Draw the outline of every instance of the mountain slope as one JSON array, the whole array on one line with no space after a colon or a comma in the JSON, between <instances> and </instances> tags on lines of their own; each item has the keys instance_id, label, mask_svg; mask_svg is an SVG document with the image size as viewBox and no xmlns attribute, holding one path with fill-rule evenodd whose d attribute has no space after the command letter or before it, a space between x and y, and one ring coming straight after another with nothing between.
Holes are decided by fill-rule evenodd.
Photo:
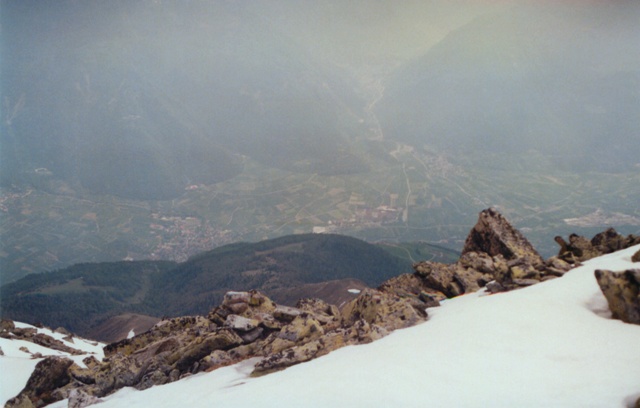
<instances>
[{"instance_id":1,"label":"mountain slope","mask_svg":"<svg viewBox=\"0 0 640 408\"><path fill-rule=\"evenodd\" d=\"M212 305L218 305L227 291L236 290L259 289L272 297L275 302L282 303L283 299L277 296L277 290L299 286L303 284L348 278L358 279L371 286L376 286L386 279L411 269L411 263L400 259L375 246L354 238L330 234L303 234L283 237L252 244L235 244L221 247L195 257L164 274L156 283L149 303L165 305L168 314L205 314Z\"/></svg>"},{"instance_id":2,"label":"mountain slope","mask_svg":"<svg viewBox=\"0 0 640 408\"><path fill-rule=\"evenodd\" d=\"M258 405L268 407L294 406L303 400L308 407L397 406L415 407L550 406L577 407L632 406L640 395L640 374L637 369L640 359L637 341L640 335L640 327L611 319L604 299L592 272L597 268L620 270L636 266L629 257L640 248L638 246L588 261L561 278L516 291L489 296L478 293L446 301L440 308L430 309L430 320L418 326L398 331L374 343L343 348L323 357L265 376L254 378L248 376L256 361L250 360L208 373L201 373L181 381L139 392L127 388L105 398L104 407L128 406L141 407L209 406L214 399L218 406ZM67 402L61 401L51 406L64 407Z\"/></svg>"},{"instance_id":3,"label":"mountain slope","mask_svg":"<svg viewBox=\"0 0 640 408\"><path fill-rule=\"evenodd\" d=\"M35 1L3 2L3 51L11 63L3 72L3 92L6 114L2 123L2 185L44 183L33 171L43 169L75 190L139 199L169 199L182 194L186 185L202 183L210 184L229 179L241 172L241 154L275 167L314 173L340 174L363 170L363 163L348 150L348 136L360 126L354 116L344 113L362 104L344 78L250 9L228 2L192 2L187 5L139 0L132 2L117 1L101 4L82 4L72 1L58 2L55 7Z\"/></svg>"},{"instance_id":4,"label":"mountain slope","mask_svg":"<svg viewBox=\"0 0 640 408\"><path fill-rule=\"evenodd\" d=\"M421 57L397 71L389 81L383 98L376 108L386 133L418 147L425 145L455 154L473 155L484 157L484 167L507 163L511 156L525 157L537 149L555 168L600 171L632 170L640 151L636 142L640 107L640 39L635 31L640 13L639 4L630 2L592 3L517 2L505 11L479 17L451 33ZM483 165L483 159L474 165Z\"/></svg>"},{"instance_id":5,"label":"mountain slope","mask_svg":"<svg viewBox=\"0 0 640 408\"><path fill-rule=\"evenodd\" d=\"M57 327L61 326L83 335L96 332L91 329L112 317L126 313L136 313L159 317L196 314L205 314L214 306L220 304L226 291L257 289L268 294L277 302L292 305L301 297L323 294L321 282L341 280L348 278L360 280L355 286L356 290L363 285L376 286L389 278L411 270L411 261L396 256L376 246L351 237L327 234L307 234L288 236L256 243L241 243L224 246L199 255L181 264L170 262L119 262L75 265L58 271L41 274L33 274L15 282L2 286L0 299L2 316L21 321L38 322ZM327 285L345 290L342 295L325 292L329 300L350 299L346 291L353 282L345 281Z\"/></svg>"}]
</instances>

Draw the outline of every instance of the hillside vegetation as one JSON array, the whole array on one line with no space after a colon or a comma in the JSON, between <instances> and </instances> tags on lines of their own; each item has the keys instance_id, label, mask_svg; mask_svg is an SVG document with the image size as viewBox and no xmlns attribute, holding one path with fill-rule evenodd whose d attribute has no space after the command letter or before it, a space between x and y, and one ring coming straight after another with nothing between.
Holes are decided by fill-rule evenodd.
<instances>
[{"instance_id":1,"label":"hillside vegetation","mask_svg":"<svg viewBox=\"0 0 640 408\"><path fill-rule=\"evenodd\" d=\"M204 314L221 302L226 291L258 289L268 294L274 293L273 300L283 302L288 291L310 284L349 278L357 279L370 286L376 286L386 279L411 270L411 262L376 246L357 239L338 235L306 234L289 236L255 243L240 243L228 245L201 254L183 263L144 261L140 262L85 263L48 273L33 274L0 288L2 317L31 322L41 322L52 327L62 326L81 334L109 318L127 312L140 313L157 317L197 314Z\"/></svg>"}]
</instances>

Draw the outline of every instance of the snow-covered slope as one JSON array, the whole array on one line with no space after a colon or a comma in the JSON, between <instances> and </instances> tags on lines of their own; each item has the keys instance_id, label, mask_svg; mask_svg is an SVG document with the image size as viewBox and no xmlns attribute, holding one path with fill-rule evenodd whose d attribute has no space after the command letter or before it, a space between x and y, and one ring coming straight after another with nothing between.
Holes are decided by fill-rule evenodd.
<instances>
[{"instance_id":1,"label":"snow-covered slope","mask_svg":"<svg viewBox=\"0 0 640 408\"><path fill-rule=\"evenodd\" d=\"M564 277L517 291L488 296L478 293L446 301L440 308L430 309L431 318L420 326L398 331L372 344L347 347L315 360L269 375L257 378L248 377L256 360L248 360L240 364L193 376L178 382L141 391L126 389L108 397L100 407L243 407L247 406L276 407L302 406L309 407L625 407L640 396L640 326L627 324L611 319L606 302L597 285L593 272L597 268L621 270L640 265L631 263L631 256L640 246L591 260ZM53 405L66 408L66 400Z\"/></svg>"},{"instance_id":2,"label":"snow-covered slope","mask_svg":"<svg viewBox=\"0 0 640 408\"><path fill-rule=\"evenodd\" d=\"M98 359L102 359L104 355L103 350L104 344L75 337L72 342L65 340L66 335L43 328L39 328L23 323L15 322L15 326L19 328L31 328L62 342L67 346L88 353L84 355L71 355L65 352L55 350L24 340L0 338L0 347L4 355L0 356L0 404L4 405L6 401L17 395L23 388L36 365L43 358L33 358L33 354L39 353L43 356L66 356L72 359L79 365L83 365L82 360L89 355L93 355Z\"/></svg>"}]
</instances>

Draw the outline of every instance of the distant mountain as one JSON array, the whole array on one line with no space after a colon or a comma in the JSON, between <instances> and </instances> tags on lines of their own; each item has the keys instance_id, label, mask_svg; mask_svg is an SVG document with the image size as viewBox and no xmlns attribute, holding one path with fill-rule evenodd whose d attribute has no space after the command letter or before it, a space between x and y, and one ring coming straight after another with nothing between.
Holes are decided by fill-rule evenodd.
<instances>
[{"instance_id":1,"label":"distant mountain","mask_svg":"<svg viewBox=\"0 0 640 408\"><path fill-rule=\"evenodd\" d=\"M349 149L349 138L361 124L351 113L363 104L346 80L291 39L250 9L231 2L191 2L184 4L140 0L94 4L64 1L51 5L36 1L3 2L3 58L12 62L3 64L3 93L4 113L1 136L2 185L29 183L44 187L43 172L68 184L72 189L139 199L165 199L179 196L189 184L220 182L236 175L242 170L241 155L246 155L274 167L321 174L343 174L362 170L364 165Z\"/></svg>"},{"instance_id":2,"label":"distant mountain","mask_svg":"<svg viewBox=\"0 0 640 408\"><path fill-rule=\"evenodd\" d=\"M387 83L385 95L376 108L386 133L412 145L440 149L458 157L472 154L485 159L474 163L494 168L501 162L511 164L511 156L525 157L535 151L545 156L544 161L562 169L604 171L632 170L640 155L637 131L640 125L640 39L634 31L640 16L640 7L630 2L593 3L537 2L520 2L504 11L481 16L453 31L421 57L399 69Z\"/></svg>"},{"instance_id":3,"label":"distant mountain","mask_svg":"<svg viewBox=\"0 0 640 408\"><path fill-rule=\"evenodd\" d=\"M212 307L218 305L227 291L257 289L267 294L278 303L292 305L301 297L314 296L337 302L349 298L347 288L362 289L365 285L376 286L389 278L411 270L411 261L395 256L381 248L357 239L344 236L325 234L291 235L257 243L241 243L224 246L197 256L181 264L169 262L125 262L81 264L53 272L31 275L1 287L1 303L2 316L22 321L39 322L52 326L62 326L80 334L97 333L91 329L112 317L126 313L135 313L158 317L207 313ZM345 291L342 295L332 292Z\"/></svg>"}]
</instances>

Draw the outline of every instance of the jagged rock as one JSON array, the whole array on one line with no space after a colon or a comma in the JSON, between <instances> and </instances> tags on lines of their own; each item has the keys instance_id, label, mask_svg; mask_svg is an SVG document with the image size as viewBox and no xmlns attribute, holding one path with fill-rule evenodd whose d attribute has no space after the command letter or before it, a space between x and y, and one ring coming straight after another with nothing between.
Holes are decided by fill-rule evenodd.
<instances>
[{"instance_id":1,"label":"jagged rock","mask_svg":"<svg viewBox=\"0 0 640 408\"><path fill-rule=\"evenodd\" d=\"M601 254L605 254L628 248L635 245L640 244L640 236L638 236L631 234L627 236L620 235L614 228L610 228L605 231L596 235L592 238L591 243Z\"/></svg>"},{"instance_id":2,"label":"jagged rock","mask_svg":"<svg viewBox=\"0 0 640 408\"><path fill-rule=\"evenodd\" d=\"M598 269L595 272L596 279L604 295L607 300L611 311L614 318L619 319L627 323L640 324L640 269L631 269L621 272L616 272Z\"/></svg>"},{"instance_id":3,"label":"jagged rock","mask_svg":"<svg viewBox=\"0 0 640 408\"><path fill-rule=\"evenodd\" d=\"M631 260L635 263L640 262L640 250L639 250L632 256Z\"/></svg>"},{"instance_id":4,"label":"jagged rock","mask_svg":"<svg viewBox=\"0 0 640 408\"><path fill-rule=\"evenodd\" d=\"M502 255L506 260L523 259L535 267L543 264L543 259L524 236L517 230L499 213L494 209L490 208L482 211L476 224L471 230L465 242L462 255L472 252L484 253L492 257Z\"/></svg>"},{"instance_id":5,"label":"jagged rock","mask_svg":"<svg viewBox=\"0 0 640 408\"><path fill-rule=\"evenodd\" d=\"M567 242L561 237L558 236L554 238L560 246L558 257L568 262L573 264L581 262L606 254L630 247L634 245L640 244L640 236L636 236L632 234L626 237L619 234L614 228L610 228L605 231L597 234L590 240L575 234L569 235L569 242Z\"/></svg>"},{"instance_id":6,"label":"jagged rock","mask_svg":"<svg viewBox=\"0 0 640 408\"><path fill-rule=\"evenodd\" d=\"M593 246L590 241L581 236L572 233L569 237L569 242L564 241L563 237L555 237L556 242L561 246L558 255L559 258L571 264L577 264L583 261L596 257L599 253Z\"/></svg>"},{"instance_id":7,"label":"jagged rock","mask_svg":"<svg viewBox=\"0 0 640 408\"><path fill-rule=\"evenodd\" d=\"M391 331L412 326L424 320L416 311L406 299L373 289L365 289L359 296L344 306L342 310L343 318L343 326L352 326L357 320L364 319L367 323L379 325L389 331Z\"/></svg>"},{"instance_id":8,"label":"jagged rock","mask_svg":"<svg viewBox=\"0 0 640 408\"><path fill-rule=\"evenodd\" d=\"M71 377L68 372L68 368L73 364L73 361L67 358L54 356L48 356L37 364L26 385L17 397L7 401L5 407L29 406L25 399L26 398L36 407L43 406L63 399L63 396L54 391L66 385L71 381Z\"/></svg>"},{"instance_id":9,"label":"jagged rock","mask_svg":"<svg viewBox=\"0 0 640 408\"><path fill-rule=\"evenodd\" d=\"M88 394L80 389L74 389L70 391L68 398L68 408L84 408L88 406L93 405L97 403L102 402L102 400L94 396Z\"/></svg>"}]
</instances>

